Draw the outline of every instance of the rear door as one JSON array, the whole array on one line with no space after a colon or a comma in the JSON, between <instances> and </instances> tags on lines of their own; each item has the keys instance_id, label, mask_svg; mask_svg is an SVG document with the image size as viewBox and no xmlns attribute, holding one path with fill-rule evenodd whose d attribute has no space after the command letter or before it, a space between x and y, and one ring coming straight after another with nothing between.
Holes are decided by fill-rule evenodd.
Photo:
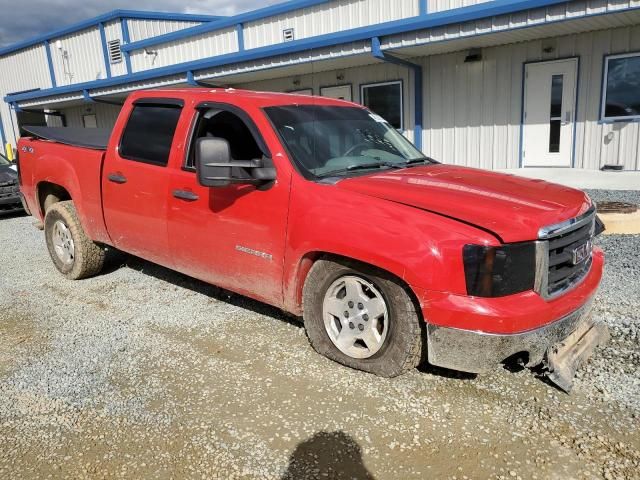
<instances>
[{"instance_id":1,"label":"rear door","mask_svg":"<svg viewBox=\"0 0 640 480\"><path fill-rule=\"evenodd\" d=\"M105 221L111 240L117 248L127 252L169 267L173 266L169 252L167 233L167 218L168 190L171 173L167 167L172 156L182 156L180 140L174 139L177 125L183 108L183 100L168 98L148 98L136 100L129 108L129 112L123 111L121 115L129 115L118 146L110 145L104 165L102 182L103 194L103 206Z\"/></svg>"},{"instance_id":2,"label":"rear door","mask_svg":"<svg viewBox=\"0 0 640 480\"><path fill-rule=\"evenodd\" d=\"M186 154L172 169L173 174L170 183L168 222L169 240L177 270L213 284L281 306L283 266L290 183L290 172L279 168L277 181L265 187L242 184L235 184L220 188L203 187L197 182L192 149L187 149ZM260 116L253 116L236 106L210 103L199 108L192 125L191 146L198 137L224 138L229 142L233 160L248 160L271 156L270 151L279 151L267 144L261 132L269 128L267 120Z\"/></svg>"}]
</instances>

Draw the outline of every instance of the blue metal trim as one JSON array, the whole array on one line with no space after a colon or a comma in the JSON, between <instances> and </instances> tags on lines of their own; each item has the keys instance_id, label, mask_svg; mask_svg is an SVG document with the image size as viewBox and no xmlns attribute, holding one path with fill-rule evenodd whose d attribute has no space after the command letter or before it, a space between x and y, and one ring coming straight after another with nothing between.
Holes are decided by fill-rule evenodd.
<instances>
[{"instance_id":1,"label":"blue metal trim","mask_svg":"<svg viewBox=\"0 0 640 480\"><path fill-rule=\"evenodd\" d=\"M296 53L303 51L362 40L369 40L374 36L381 36L401 33L405 20L378 25L374 27L362 27L357 29L314 37L247 50L243 52L226 54L214 57L134 73L117 77L107 80L101 80L44 90L5 95L4 100L8 102L14 102L80 91L84 88L100 88L184 73L189 70L196 70L212 68L229 64L262 59L274 56ZM441 13L428 15L423 20L411 22L422 25L433 26L444 22L440 19ZM464 7L465 12L448 18L455 23L469 18L468 10L475 7ZM565 19L545 23L545 25L567 22L574 19ZM589 15L580 18L588 18L611 14L608 12ZM509 30L512 31L531 28L537 25L527 25ZM561 0L540 0L557 3ZM638 7L626 11L640 10Z\"/></svg>"},{"instance_id":2,"label":"blue metal trim","mask_svg":"<svg viewBox=\"0 0 640 480\"><path fill-rule=\"evenodd\" d=\"M0 49L0 56L12 52L26 48L42 42L82 30L96 26L102 22L108 22L120 18L181 21L208 22L218 21L227 17L219 16L163 13L159 12L149 12L129 10L114 10L112 11L71 25L62 29L57 30L13 44L4 48Z\"/></svg>"},{"instance_id":3,"label":"blue metal trim","mask_svg":"<svg viewBox=\"0 0 640 480\"><path fill-rule=\"evenodd\" d=\"M123 45L128 45L130 42L130 37L128 25L128 18L121 18L121 29L123 40ZM123 56L124 56L127 74L132 73L132 69L130 55L129 51L123 51Z\"/></svg>"},{"instance_id":4,"label":"blue metal trim","mask_svg":"<svg viewBox=\"0 0 640 480\"><path fill-rule=\"evenodd\" d=\"M521 96L521 117L519 133L519 158L518 167L523 169L523 152L524 146L523 142L524 138L524 120L525 90L526 82L525 84L526 68L527 62L524 62L522 66Z\"/></svg>"},{"instance_id":5,"label":"blue metal trim","mask_svg":"<svg viewBox=\"0 0 640 480\"><path fill-rule=\"evenodd\" d=\"M3 150L7 142L5 134L4 125L3 126L2 116L0 112L0 136L2 140L2 144ZM11 111L10 114L11 116Z\"/></svg>"},{"instance_id":6,"label":"blue metal trim","mask_svg":"<svg viewBox=\"0 0 640 480\"><path fill-rule=\"evenodd\" d=\"M360 39L370 38L374 36L378 37L450 24L480 19L535 8L553 5L567 2L565 0L495 0L490 2L445 11L427 15L408 18L349 30L328 35L337 37L345 33L350 33ZM220 21L201 25L131 43L124 48L129 51L136 50L225 28L237 24L269 17L280 13L326 2L327 0L297 0L230 17ZM322 35L314 38L321 38L327 35Z\"/></svg>"},{"instance_id":7,"label":"blue metal trim","mask_svg":"<svg viewBox=\"0 0 640 480\"><path fill-rule=\"evenodd\" d=\"M89 90L84 89L82 92L83 98L85 102L90 103L95 103L95 101L90 95L88 91Z\"/></svg>"},{"instance_id":8,"label":"blue metal trim","mask_svg":"<svg viewBox=\"0 0 640 480\"><path fill-rule=\"evenodd\" d=\"M414 72L414 143L418 150L422 150L423 140L423 87L423 69L421 65L407 61L386 53L382 49L379 37L373 37L371 40L372 56L386 62L395 64L409 68Z\"/></svg>"},{"instance_id":9,"label":"blue metal trim","mask_svg":"<svg viewBox=\"0 0 640 480\"><path fill-rule=\"evenodd\" d=\"M330 0L291 0L289 1L229 17L215 22L216 26L212 28L210 24L205 24L185 29L146 39L131 44L126 48L129 50L136 50L159 44L208 32L222 29L234 26L238 24L254 21L305 8L310 7L329 2Z\"/></svg>"},{"instance_id":10,"label":"blue metal trim","mask_svg":"<svg viewBox=\"0 0 640 480\"><path fill-rule=\"evenodd\" d=\"M190 85L195 86L199 86L198 82L195 80L194 76L193 71L187 71L187 83Z\"/></svg>"},{"instance_id":11,"label":"blue metal trim","mask_svg":"<svg viewBox=\"0 0 640 480\"><path fill-rule=\"evenodd\" d=\"M55 71L53 65L50 45L49 41L45 41L44 44L47 59L50 78L52 86L52 88L56 88L57 84L55 75Z\"/></svg>"},{"instance_id":12,"label":"blue metal trim","mask_svg":"<svg viewBox=\"0 0 640 480\"><path fill-rule=\"evenodd\" d=\"M420 14L421 16L429 14L428 13L428 0L419 0L419 4Z\"/></svg>"},{"instance_id":13,"label":"blue metal trim","mask_svg":"<svg viewBox=\"0 0 640 480\"><path fill-rule=\"evenodd\" d=\"M108 53L107 43L105 31L104 27L104 23L100 22L98 25L99 30L101 39L103 58L104 58L105 68L107 78L110 79L111 77L111 72L110 61Z\"/></svg>"},{"instance_id":14,"label":"blue metal trim","mask_svg":"<svg viewBox=\"0 0 640 480\"><path fill-rule=\"evenodd\" d=\"M242 52L243 51L245 50L243 24L239 22L236 26L236 30L238 45L238 50Z\"/></svg>"}]
</instances>

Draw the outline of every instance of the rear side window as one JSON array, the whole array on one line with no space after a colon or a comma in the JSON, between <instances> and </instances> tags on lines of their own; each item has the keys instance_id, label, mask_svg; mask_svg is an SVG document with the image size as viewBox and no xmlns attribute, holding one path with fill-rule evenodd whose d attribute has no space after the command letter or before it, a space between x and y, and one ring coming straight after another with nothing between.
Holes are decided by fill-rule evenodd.
<instances>
[{"instance_id":1,"label":"rear side window","mask_svg":"<svg viewBox=\"0 0 640 480\"><path fill-rule=\"evenodd\" d=\"M130 116L121 139L119 152L122 157L131 160L162 166L166 166L168 162L172 143L176 128L181 112L181 107L177 105L143 104L136 104Z\"/></svg>"}]
</instances>

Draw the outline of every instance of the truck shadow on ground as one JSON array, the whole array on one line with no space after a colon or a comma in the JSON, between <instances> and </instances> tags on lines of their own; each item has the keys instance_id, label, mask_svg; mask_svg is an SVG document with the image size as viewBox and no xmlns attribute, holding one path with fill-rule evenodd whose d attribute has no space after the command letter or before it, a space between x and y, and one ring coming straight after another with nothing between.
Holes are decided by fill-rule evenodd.
<instances>
[{"instance_id":1,"label":"truck shadow on ground","mask_svg":"<svg viewBox=\"0 0 640 480\"><path fill-rule=\"evenodd\" d=\"M276 319L300 328L304 328L301 319L286 313L277 308L207 283L132 255L113 249L109 249L102 274L112 273L123 267L127 267L134 270L157 279L231 305L249 310L255 313Z\"/></svg>"},{"instance_id":2,"label":"truck shadow on ground","mask_svg":"<svg viewBox=\"0 0 640 480\"><path fill-rule=\"evenodd\" d=\"M303 328L302 319L286 313L277 308L207 283L132 255L110 248L107 252L107 256L102 275L112 273L123 267L127 267L144 274L179 287L184 288L219 301L263 315L276 319L299 328ZM422 357L423 359L418 369L419 372L426 374L463 381L471 381L477 378L476 374L455 371L431 365L426 362L426 342Z\"/></svg>"},{"instance_id":3,"label":"truck shadow on ground","mask_svg":"<svg viewBox=\"0 0 640 480\"><path fill-rule=\"evenodd\" d=\"M327 432L321 431L299 444L292 453L289 459L288 467L282 476L282 480L296 480L316 478L341 479L374 480L374 476L368 471L363 462L361 448L353 438L342 431Z\"/></svg>"}]
</instances>

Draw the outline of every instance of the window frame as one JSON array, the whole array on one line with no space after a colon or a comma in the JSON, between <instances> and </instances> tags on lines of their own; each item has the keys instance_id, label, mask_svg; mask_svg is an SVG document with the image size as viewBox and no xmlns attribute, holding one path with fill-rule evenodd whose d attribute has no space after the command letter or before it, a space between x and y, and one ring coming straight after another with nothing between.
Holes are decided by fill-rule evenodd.
<instances>
[{"instance_id":1,"label":"window frame","mask_svg":"<svg viewBox=\"0 0 640 480\"><path fill-rule=\"evenodd\" d=\"M364 100L364 92L365 88L378 87L392 85L400 85L400 128L397 128L398 131L404 133L405 131L405 118L404 83L402 79L389 81L363 84L360 84L360 101L359 103L372 112L375 113L369 106L365 105Z\"/></svg>"},{"instance_id":2,"label":"window frame","mask_svg":"<svg viewBox=\"0 0 640 480\"><path fill-rule=\"evenodd\" d=\"M149 97L139 99L134 101L119 139L117 151L119 157L126 160L164 168L168 168L167 167L171 158L171 149L175 140L178 125L184 112L184 103L183 99L173 98ZM122 153L122 147L125 133L134 111L137 106L164 107L176 109L180 111L172 139L169 154L166 163L157 162L137 157L127 156Z\"/></svg>"},{"instance_id":3,"label":"window frame","mask_svg":"<svg viewBox=\"0 0 640 480\"><path fill-rule=\"evenodd\" d=\"M609 69L609 60L624 58L640 57L640 51L634 52L619 54L605 55L604 59L602 83L600 111L600 121L605 123L612 122L635 122L640 121L640 114L627 116L623 116L607 117L606 114L607 90L607 85Z\"/></svg>"},{"instance_id":4,"label":"window frame","mask_svg":"<svg viewBox=\"0 0 640 480\"><path fill-rule=\"evenodd\" d=\"M203 113L212 109L217 109L231 113L239 117L245 124L252 135L258 147L262 152L265 158L271 159L272 155L259 129L250 114L245 111L241 108L231 104L219 102L212 102L207 101L199 103L195 106L190 127L187 146L181 166L182 171L195 173L197 168L188 166L189 158L194 144L196 131L200 119Z\"/></svg>"}]
</instances>

